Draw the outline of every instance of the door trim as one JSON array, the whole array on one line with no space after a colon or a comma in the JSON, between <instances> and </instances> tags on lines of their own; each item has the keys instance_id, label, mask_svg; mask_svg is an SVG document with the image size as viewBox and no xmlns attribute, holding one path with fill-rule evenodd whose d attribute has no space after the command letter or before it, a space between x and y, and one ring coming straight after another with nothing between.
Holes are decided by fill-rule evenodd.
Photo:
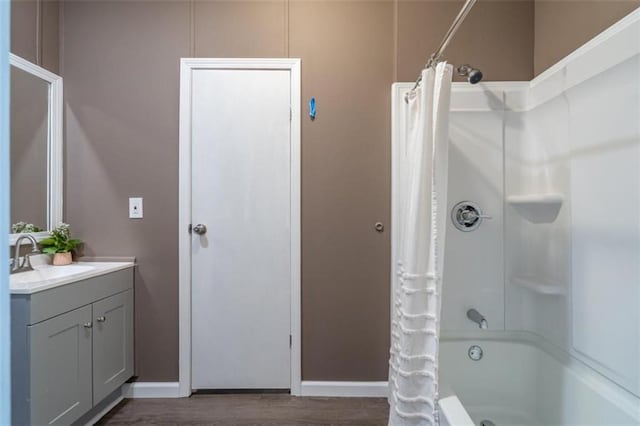
<instances>
[{"instance_id":1,"label":"door trim","mask_svg":"<svg viewBox=\"0 0 640 426\"><path fill-rule=\"evenodd\" d=\"M290 167L291 196L290 203L291 225L291 298L290 317L292 341L290 356L291 372L291 395L301 395L301 281L300 277L301 253L301 215L300 211L301 165L301 107L300 103L301 91L301 61L297 58L273 59L192 58L182 58L180 65L179 169L179 364L179 395L187 397L191 393L191 239L188 229L191 219L191 100L192 71L198 69L290 70L290 101L292 112L291 116L290 149L291 160Z\"/></svg>"}]
</instances>

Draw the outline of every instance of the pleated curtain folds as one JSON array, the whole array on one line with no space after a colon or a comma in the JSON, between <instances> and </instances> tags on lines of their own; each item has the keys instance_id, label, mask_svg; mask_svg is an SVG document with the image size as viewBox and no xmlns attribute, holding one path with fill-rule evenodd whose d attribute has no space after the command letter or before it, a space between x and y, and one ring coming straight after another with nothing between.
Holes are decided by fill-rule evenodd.
<instances>
[{"instance_id":1,"label":"pleated curtain folds","mask_svg":"<svg viewBox=\"0 0 640 426\"><path fill-rule=\"evenodd\" d=\"M438 371L438 359L443 267L447 213L448 137L452 66L443 62L423 71L421 84L407 102L403 102L405 122L404 138L400 141L399 180L397 199L399 203L397 258L393 294L389 380L390 394L389 399L390 407L389 426L438 425L437 403L439 394Z\"/></svg>"}]
</instances>

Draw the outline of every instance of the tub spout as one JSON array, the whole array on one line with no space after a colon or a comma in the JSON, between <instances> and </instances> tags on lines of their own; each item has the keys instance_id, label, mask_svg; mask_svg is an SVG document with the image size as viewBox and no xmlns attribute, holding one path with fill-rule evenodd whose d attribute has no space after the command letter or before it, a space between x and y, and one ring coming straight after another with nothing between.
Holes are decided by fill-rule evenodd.
<instances>
[{"instance_id":1,"label":"tub spout","mask_svg":"<svg viewBox=\"0 0 640 426\"><path fill-rule=\"evenodd\" d=\"M477 311L477 310L472 308L467 311L467 318L475 323L477 323L480 328L483 329L488 329L488 323L484 316Z\"/></svg>"}]
</instances>

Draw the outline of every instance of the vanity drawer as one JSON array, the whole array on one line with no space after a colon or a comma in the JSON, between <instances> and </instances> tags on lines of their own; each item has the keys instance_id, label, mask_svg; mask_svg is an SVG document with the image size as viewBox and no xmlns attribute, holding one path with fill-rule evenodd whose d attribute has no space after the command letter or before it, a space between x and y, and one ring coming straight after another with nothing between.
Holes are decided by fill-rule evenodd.
<instances>
[{"instance_id":1,"label":"vanity drawer","mask_svg":"<svg viewBox=\"0 0 640 426\"><path fill-rule=\"evenodd\" d=\"M133 288L134 268L130 268L83 280L29 295L29 301L28 324L34 324L52 317L110 296Z\"/></svg>"}]
</instances>

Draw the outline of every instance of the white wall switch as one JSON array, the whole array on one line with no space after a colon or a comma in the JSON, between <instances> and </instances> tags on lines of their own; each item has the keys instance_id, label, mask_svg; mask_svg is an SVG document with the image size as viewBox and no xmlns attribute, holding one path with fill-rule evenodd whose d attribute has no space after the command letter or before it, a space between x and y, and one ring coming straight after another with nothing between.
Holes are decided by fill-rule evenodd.
<instances>
[{"instance_id":1,"label":"white wall switch","mask_svg":"<svg viewBox=\"0 0 640 426\"><path fill-rule=\"evenodd\" d=\"M133 197L129 199L129 218L134 219L138 219L143 218L143 198L139 197Z\"/></svg>"}]
</instances>

